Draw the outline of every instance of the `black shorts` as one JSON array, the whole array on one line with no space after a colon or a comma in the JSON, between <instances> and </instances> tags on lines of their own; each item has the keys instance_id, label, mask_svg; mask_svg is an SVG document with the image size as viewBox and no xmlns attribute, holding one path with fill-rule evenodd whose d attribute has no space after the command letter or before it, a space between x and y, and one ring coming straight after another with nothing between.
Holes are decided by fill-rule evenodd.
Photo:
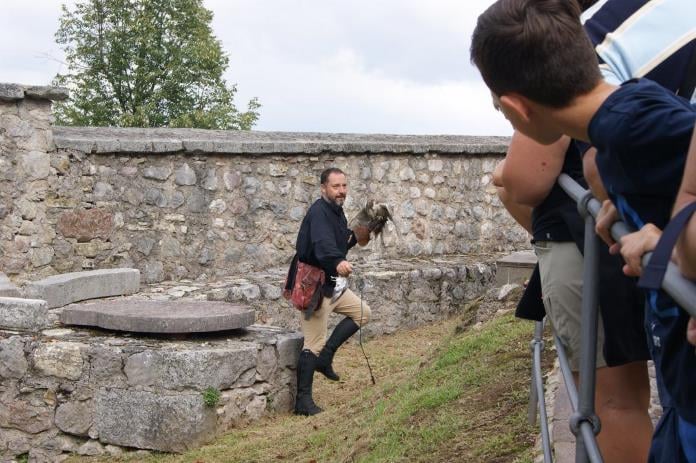
<instances>
[{"instance_id":1,"label":"black shorts","mask_svg":"<svg viewBox=\"0 0 696 463\"><path fill-rule=\"evenodd\" d=\"M625 276L622 271L623 261L620 256L613 256L609 254L608 249L604 244L600 244L599 289L599 303L605 331L605 341L603 352L608 366L617 366L636 361L642 361L650 359L644 324L644 317L645 295L636 285L637 279Z\"/></svg>"}]
</instances>

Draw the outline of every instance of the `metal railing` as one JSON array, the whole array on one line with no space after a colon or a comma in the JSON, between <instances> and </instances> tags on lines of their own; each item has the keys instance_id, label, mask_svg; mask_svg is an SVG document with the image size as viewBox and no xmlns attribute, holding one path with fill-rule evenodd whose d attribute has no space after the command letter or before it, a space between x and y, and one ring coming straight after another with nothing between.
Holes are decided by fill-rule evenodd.
<instances>
[{"instance_id":1,"label":"metal railing","mask_svg":"<svg viewBox=\"0 0 696 463\"><path fill-rule=\"evenodd\" d=\"M581 326L581 344L578 382L579 392L576 388L565 351L558 337L554 336L560 367L573 412L569 420L569 426L576 438L576 462L588 462L597 463L603 461L595 436L600 432L600 422L594 411L597 333L598 321L598 291L599 239L595 232L595 218L601 207L601 203L569 176L562 174L557 182L578 205L578 210L585 221L585 234L583 280ZM531 346L533 354L532 379L529 408L529 422L534 425L538 409L541 423L541 433L544 462L553 462L551 444L544 400L543 379L541 368L541 352L543 348L543 322L536 322L534 336ZM675 265L670 262L661 288L692 316L696 317L696 284L682 277ZM617 241L623 236L632 232L626 224L618 221L611 228L611 236ZM642 265L646 265L652 253L643 256Z\"/></svg>"}]
</instances>

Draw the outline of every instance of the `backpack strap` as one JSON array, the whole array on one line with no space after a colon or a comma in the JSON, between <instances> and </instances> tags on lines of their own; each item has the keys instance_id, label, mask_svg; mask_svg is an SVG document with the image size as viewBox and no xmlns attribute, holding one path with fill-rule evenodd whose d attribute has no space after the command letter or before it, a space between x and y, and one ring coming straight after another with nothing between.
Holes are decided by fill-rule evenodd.
<instances>
[{"instance_id":1,"label":"backpack strap","mask_svg":"<svg viewBox=\"0 0 696 463\"><path fill-rule=\"evenodd\" d=\"M696 202L692 202L675 215L665 228L658 242L648 263L642 272L642 275L638 282L638 286L645 289L652 289L656 290L661 288L665 273L671 257L672 251L682 230L686 225L690 217L696 210Z\"/></svg>"}]
</instances>

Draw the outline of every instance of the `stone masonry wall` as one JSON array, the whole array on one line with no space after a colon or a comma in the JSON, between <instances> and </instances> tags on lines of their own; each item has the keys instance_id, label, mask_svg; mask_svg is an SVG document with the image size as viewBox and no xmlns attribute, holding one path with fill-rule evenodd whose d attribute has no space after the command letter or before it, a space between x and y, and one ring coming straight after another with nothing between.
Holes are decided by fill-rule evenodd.
<instances>
[{"instance_id":1,"label":"stone masonry wall","mask_svg":"<svg viewBox=\"0 0 696 463\"><path fill-rule=\"evenodd\" d=\"M302 339L301 334L270 327L251 327L236 334L228 333L192 336L189 340L140 336L118 337L99 331L64 329L51 329L37 333L0 330L0 461L11 461L19 455L27 455L30 462L60 462L72 452L83 455L122 454L124 447L177 452L198 446L225 431L274 412L288 412L294 406L295 370ZM219 398L206 403L205 394L208 389L218 391Z\"/></svg>"},{"instance_id":2,"label":"stone masonry wall","mask_svg":"<svg viewBox=\"0 0 696 463\"><path fill-rule=\"evenodd\" d=\"M211 279L257 271L288 262L293 252L295 237L306 209L319 195L318 175L325 167L337 165L348 173L350 192L345 208L350 219L368 198L387 203L398 225L387 230L383 241L351 254L358 261L506 251L527 247L528 235L512 222L497 199L491 180L492 169L504 152L508 139L499 137L395 136L207 131L190 129L127 129L51 127L49 99L63 97L57 89L0 85L0 270L16 281L93 268L134 267L141 270L144 283L183 279Z\"/></svg>"}]
</instances>

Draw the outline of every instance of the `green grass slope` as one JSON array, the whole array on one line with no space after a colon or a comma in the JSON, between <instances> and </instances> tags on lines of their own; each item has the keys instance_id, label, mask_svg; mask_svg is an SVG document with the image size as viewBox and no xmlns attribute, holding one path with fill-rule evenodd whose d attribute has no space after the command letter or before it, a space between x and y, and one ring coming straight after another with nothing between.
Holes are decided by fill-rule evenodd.
<instances>
[{"instance_id":1,"label":"green grass slope","mask_svg":"<svg viewBox=\"0 0 696 463\"><path fill-rule=\"evenodd\" d=\"M203 447L180 455L158 454L128 454L119 459L102 457L97 459L71 458L71 462L120 461L213 463L220 462L532 462L534 441L539 429L527 424L526 417L531 361L529 346L532 334L532 324L514 319L511 315L502 315L473 328L462 329L456 319L375 339L364 344L378 383L372 386L358 343L347 345L337 355L335 368L342 376L341 383L332 383L316 375L314 400L326 411L310 418L288 415L277 415L229 432Z\"/></svg>"}]
</instances>

